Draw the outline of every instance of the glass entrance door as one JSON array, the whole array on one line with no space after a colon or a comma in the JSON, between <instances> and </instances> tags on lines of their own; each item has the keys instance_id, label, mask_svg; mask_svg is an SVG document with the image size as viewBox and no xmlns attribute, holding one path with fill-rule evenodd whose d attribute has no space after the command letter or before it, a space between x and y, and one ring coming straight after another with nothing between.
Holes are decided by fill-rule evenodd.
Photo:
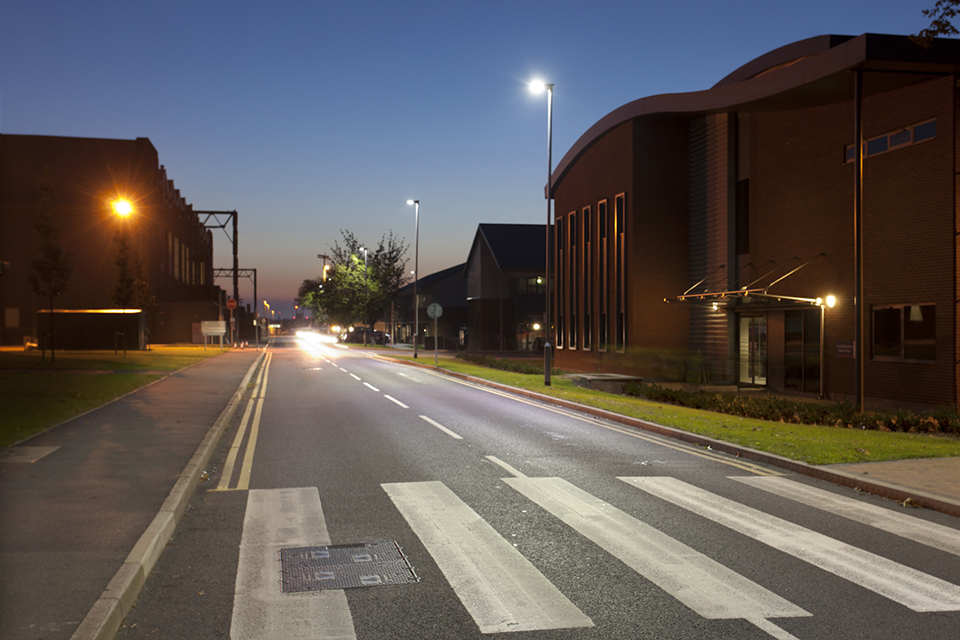
<instances>
[{"instance_id":1,"label":"glass entrance door","mask_svg":"<svg viewBox=\"0 0 960 640\"><path fill-rule=\"evenodd\" d=\"M765 386L767 382L767 329L765 316L739 316L740 348L740 366L739 383L743 385L758 386Z\"/></svg>"}]
</instances>

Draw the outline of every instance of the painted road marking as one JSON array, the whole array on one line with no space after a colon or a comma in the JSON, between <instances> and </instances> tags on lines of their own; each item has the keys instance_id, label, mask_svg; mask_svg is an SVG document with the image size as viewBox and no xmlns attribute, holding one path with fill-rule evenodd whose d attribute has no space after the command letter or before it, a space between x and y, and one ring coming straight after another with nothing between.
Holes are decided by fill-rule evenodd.
<instances>
[{"instance_id":1,"label":"painted road marking","mask_svg":"<svg viewBox=\"0 0 960 640\"><path fill-rule=\"evenodd\" d=\"M522 478L527 478L527 476L507 463L494 456L486 456L487 459L496 464L502 468L515 477Z\"/></svg>"},{"instance_id":2,"label":"painted road marking","mask_svg":"<svg viewBox=\"0 0 960 640\"><path fill-rule=\"evenodd\" d=\"M280 548L291 547L324 546L332 544L324 520L317 488L254 490L249 491L241 541L230 636L234 640L268 640L278 638L314 638L324 640L356 640L356 635L344 590L329 590L290 594L281 593L278 582L278 557Z\"/></svg>"},{"instance_id":3,"label":"painted road marking","mask_svg":"<svg viewBox=\"0 0 960 640\"><path fill-rule=\"evenodd\" d=\"M383 484L383 488L429 552L482 633L494 633L593 626L593 622L572 603L524 557L486 522L441 482L415 482Z\"/></svg>"},{"instance_id":4,"label":"painted road marking","mask_svg":"<svg viewBox=\"0 0 960 640\"><path fill-rule=\"evenodd\" d=\"M462 437L451 430L447 428L428 417L424 415L420 415L419 417L430 424L442 431L450 436L455 439L463 439Z\"/></svg>"},{"instance_id":5,"label":"painted road marking","mask_svg":"<svg viewBox=\"0 0 960 640\"><path fill-rule=\"evenodd\" d=\"M350 376L358 381L361 381L361 378L358 376L352 373L349 373Z\"/></svg>"},{"instance_id":6,"label":"painted road marking","mask_svg":"<svg viewBox=\"0 0 960 640\"><path fill-rule=\"evenodd\" d=\"M960 531L941 525L924 521L918 518L822 490L782 477L731 477L730 479L849 519L928 546L960 556Z\"/></svg>"},{"instance_id":7,"label":"painted road marking","mask_svg":"<svg viewBox=\"0 0 960 640\"><path fill-rule=\"evenodd\" d=\"M363 384L372 390L376 392L377 392L381 391L377 388L366 382L363 383Z\"/></svg>"},{"instance_id":8,"label":"painted road marking","mask_svg":"<svg viewBox=\"0 0 960 640\"><path fill-rule=\"evenodd\" d=\"M639 573L701 616L708 619L745 619L777 638L793 638L790 634L769 622L767 618L798 617L812 615L801 608L680 542L559 478L504 478L504 482Z\"/></svg>"},{"instance_id":9,"label":"painted road marking","mask_svg":"<svg viewBox=\"0 0 960 640\"><path fill-rule=\"evenodd\" d=\"M267 353L255 383L254 389L248 402L237 433L229 450L220 481L215 491L225 491L230 490L229 485L232 478L237 457L239 453L254 406L257 405L258 410L256 419L257 431L259 427L259 404L262 404L262 398L258 401L257 396L262 394L266 384L267 369L272 357L272 353ZM256 441L251 437L254 447ZM252 445L248 442L248 447Z\"/></svg>"},{"instance_id":10,"label":"painted road marking","mask_svg":"<svg viewBox=\"0 0 960 640\"><path fill-rule=\"evenodd\" d=\"M619 479L640 489L793 556L899 603L915 611L960 611L960 587L882 557L717 495L670 477L621 477Z\"/></svg>"},{"instance_id":11,"label":"painted road marking","mask_svg":"<svg viewBox=\"0 0 960 640\"><path fill-rule=\"evenodd\" d=\"M527 399L509 392L454 378L428 370L421 370L426 374L435 376L454 383L459 384L558 414L583 422L638 439L644 440L664 447L761 475L785 475L782 473L741 459L723 455L707 450L703 447L669 440L667 436L644 432L635 427L631 427L610 423L600 418L596 418L570 410L548 405L538 401Z\"/></svg>"},{"instance_id":12,"label":"painted road marking","mask_svg":"<svg viewBox=\"0 0 960 640\"><path fill-rule=\"evenodd\" d=\"M385 398L393 402L401 407L405 409L409 409L409 407L403 403L389 395L384 395Z\"/></svg>"}]
</instances>

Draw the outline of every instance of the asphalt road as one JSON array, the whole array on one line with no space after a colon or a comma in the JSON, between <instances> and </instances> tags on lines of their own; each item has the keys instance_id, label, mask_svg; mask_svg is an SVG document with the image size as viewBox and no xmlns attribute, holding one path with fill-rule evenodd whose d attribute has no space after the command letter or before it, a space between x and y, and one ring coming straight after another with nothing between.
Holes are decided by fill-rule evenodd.
<instances>
[{"instance_id":1,"label":"asphalt road","mask_svg":"<svg viewBox=\"0 0 960 640\"><path fill-rule=\"evenodd\" d=\"M588 417L328 345L291 341L277 341L214 458L214 462L117 638L387 638L694 639L955 638L960 627L960 528L955 518L930 511L905 510L894 503Z\"/></svg>"}]
</instances>

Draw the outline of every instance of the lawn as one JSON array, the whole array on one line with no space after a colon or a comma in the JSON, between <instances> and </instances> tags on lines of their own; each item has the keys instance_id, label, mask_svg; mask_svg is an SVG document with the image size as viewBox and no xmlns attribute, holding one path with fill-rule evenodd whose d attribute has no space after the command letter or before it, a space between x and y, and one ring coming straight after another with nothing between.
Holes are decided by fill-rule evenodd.
<instances>
[{"instance_id":1,"label":"lawn","mask_svg":"<svg viewBox=\"0 0 960 640\"><path fill-rule=\"evenodd\" d=\"M775 422L726 415L637 398L606 393L576 386L566 377L554 374L550 388L543 385L543 375L528 375L497 370L446 357L440 359L439 366L447 370L648 421L815 465L939 457L960 457L960 439L944 436L890 432ZM411 355L392 353L391 357L413 360ZM433 365L433 357L420 359L421 364Z\"/></svg>"},{"instance_id":2,"label":"lawn","mask_svg":"<svg viewBox=\"0 0 960 640\"><path fill-rule=\"evenodd\" d=\"M166 373L178 370L219 354L219 350L192 346L176 347L155 347L148 351L132 351L116 354L112 351L57 351L55 362L50 363L50 353L46 353L46 362L41 362L41 352L3 351L0 355L0 446L8 446L75 416L97 407L163 377Z\"/></svg>"}]
</instances>

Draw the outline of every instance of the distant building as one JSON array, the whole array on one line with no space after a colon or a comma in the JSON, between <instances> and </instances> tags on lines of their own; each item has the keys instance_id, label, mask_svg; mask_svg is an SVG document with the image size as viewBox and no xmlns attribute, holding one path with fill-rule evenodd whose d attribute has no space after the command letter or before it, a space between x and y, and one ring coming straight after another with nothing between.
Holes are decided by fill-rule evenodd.
<instances>
[{"instance_id":1,"label":"distant building","mask_svg":"<svg viewBox=\"0 0 960 640\"><path fill-rule=\"evenodd\" d=\"M479 224L463 273L467 282L468 336L467 351L493 351L542 350L544 341L545 279L546 234L545 225L509 224Z\"/></svg>"},{"instance_id":2,"label":"distant building","mask_svg":"<svg viewBox=\"0 0 960 640\"><path fill-rule=\"evenodd\" d=\"M838 398L855 396L855 348L862 349L864 399L952 406L960 400L960 347L957 302L960 298L959 111L960 40L937 40L928 51L900 36L866 34L861 36L822 36L790 44L751 61L705 91L645 97L613 110L582 135L554 170L557 366L565 369L627 373L652 378L729 383ZM862 345L855 345L855 202L862 192ZM857 187L858 147L863 143L862 186ZM497 296L487 288L485 314ZM856 100L856 78L862 77L862 100ZM835 307L823 304L832 294ZM859 141L855 123L863 123Z\"/></svg>"},{"instance_id":3,"label":"distant building","mask_svg":"<svg viewBox=\"0 0 960 640\"><path fill-rule=\"evenodd\" d=\"M434 340L438 340L438 349L457 349L462 347L462 335L466 326L467 311L466 294L466 283L463 277L463 263L420 278L417 285L418 300L416 306L419 316L420 348L434 349ZM412 282L400 289L398 301L396 305L396 333L393 337L396 343L412 344L415 327L413 284ZM434 330L434 322L427 314L428 307L435 302L443 308Z\"/></svg>"},{"instance_id":4,"label":"distant building","mask_svg":"<svg viewBox=\"0 0 960 640\"><path fill-rule=\"evenodd\" d=\"M193 322L218 318L218 290L213 283L213 238L159 164L157 151L148 139L117 140L2 134L0 138L0 259L10 265L0 277L0 343L21 345L26 340L35 340L46 331L46 320L38 322L50 303L34 295L29 279L31 261L37 257L38 237L31 225L43 183L54 189L49 209L54 223L61 230L60 242L72 257L73 272L65 293L54 299L58 322L66 329L58 332L56 345L67 348L114 348L116 332L137 332L136 324L107 322L107 311L115 307L111 296L118 277L116 233L128 233L132 271L136 255L142 259L143 273L157 304L139 321L151 342L191 342ZM124 197L132 204L133 214L126 221L114 215L111 202ZM136 348L137 344L127 339L128 348Z\"/></svg>"}]
</instances>

